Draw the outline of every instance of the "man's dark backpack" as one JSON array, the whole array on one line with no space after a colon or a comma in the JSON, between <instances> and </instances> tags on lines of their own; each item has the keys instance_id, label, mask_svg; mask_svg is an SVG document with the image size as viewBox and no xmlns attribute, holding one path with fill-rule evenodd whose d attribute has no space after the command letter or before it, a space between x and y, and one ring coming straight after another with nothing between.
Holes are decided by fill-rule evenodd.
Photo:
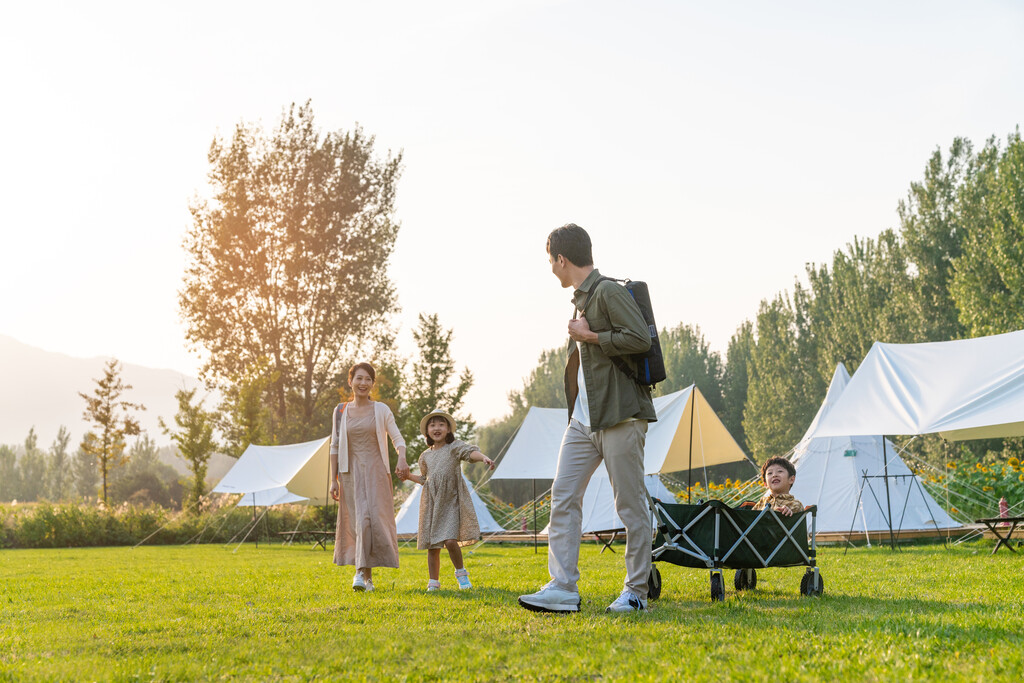
<instances>
[{"instance_id":1,"label":"man's dark backpack","mask_svg":"<svg viewBox=\"0 0 1024 683\"><path fill-rule=\"evenodd\" d=\"M608 280L622 283L636 303L647 325L651 340L651 346L648 352L628 355L635 365L636 372L620 357L614 355L608 358L624 373L640 385L652 387L667 378L663 356L647 285L642 281L623 280L607 277L601 277L591 290L584 307L601 281Z\"/></svg>"}]
</instances>

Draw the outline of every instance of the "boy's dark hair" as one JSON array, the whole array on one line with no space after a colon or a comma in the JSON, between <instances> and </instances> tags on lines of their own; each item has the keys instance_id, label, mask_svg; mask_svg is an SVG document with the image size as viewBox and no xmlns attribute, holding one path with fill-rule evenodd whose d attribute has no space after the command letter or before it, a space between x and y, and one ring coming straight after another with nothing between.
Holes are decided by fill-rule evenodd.
<instances>
[{"instance_id":1,"label":"boy's dark hair","mask_svg":"<svg viewBox=\"0 0 1024 683\"><path fill-rule=\"evenodd\" d=\"M575 224L569 223L555 229L549 234L547 242L547 250L552 258L562 255L575 266L582 267L593 265L592 248L591 240L587 232L581 227Z\"/></svg>"},{"instance_id":2,"label":"boy's dark hair","mask_svg":"<svg viewBox=\"0 0 1024 683\"><path fill-rule=\"evenodd\" d=\"M790 477L794 477L796 474L795 466L788 460L782 457L775 456L777 457L771 457L762 464L760 472L760 476L762 483L765 483L765 474L767 469L772 465L778 465L783 467L787 472Z\"/></svg>"}]
</instances>

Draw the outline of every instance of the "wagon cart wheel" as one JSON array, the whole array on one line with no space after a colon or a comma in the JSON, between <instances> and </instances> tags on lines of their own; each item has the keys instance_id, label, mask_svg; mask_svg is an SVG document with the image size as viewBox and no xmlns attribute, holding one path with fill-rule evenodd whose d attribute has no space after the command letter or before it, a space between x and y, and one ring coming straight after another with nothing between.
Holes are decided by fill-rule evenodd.
<instances>
[{"instance_id":1,"label":"wagon cart wheel","mask_svg":"<svg viewBox=\"0 0 1024 683\"><path fill-rule=\"evenodd\" d=\"M800 587L800 591L802 595L816 597L822 595L824 591L824 582L820 572L817 575L817 579L815 582L815 572L809 568L802 577Z\"/></svg>"},{"instance_id":2,"label":"wagon cart wheel","mask_svg":"<svg viewBox=\"0 0 1024 683\"><path fill-rule=\"evenodd\" d=\"M737 570L734 579L734 585L737 591L752 590L756 587L756 570L751 568L749 569L741 569Z\"/></svg>"},{"instance_id":3,"label":"wagon cart wheel","mask_svg":"<svg viewBox=\"0 0 1024 683\"><path fill-rule=\"evenodd\" d=\"M662 587L662 581L660 572L658 568L652 564L651 571L648 580L648 598L651 600L656 600L661 597Z\"/></svg>"},{"instance_id":4,"label":"wagon cart wheel","mask_svg":"<svg viewBox=\"0 0 1024 683\"><path fill-rule=\"evenodd\" d=\"M824 592L824 582L822 574L818 571L816 585L812 586L812 595L816 597L820 597Z\"/></svg>"},{"instance_id":5,"label":"wagon cart wheel","mask_svg":"<svg viewBox=\"0 0 1024 683\"><path fill-rule=\"evenodd\" d=\"M715 571L711 573L710 581L711 595L711 601L723 601L725 594L721 571Z\"/></svg>"}]
</instances>

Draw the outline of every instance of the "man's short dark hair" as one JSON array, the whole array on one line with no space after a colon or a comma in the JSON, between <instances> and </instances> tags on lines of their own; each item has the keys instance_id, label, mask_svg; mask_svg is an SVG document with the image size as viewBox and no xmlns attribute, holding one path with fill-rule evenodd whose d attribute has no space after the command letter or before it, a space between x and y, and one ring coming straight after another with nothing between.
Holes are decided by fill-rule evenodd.
<instances>
[{"instance_id":1,"label":"man's short dark hair","mask_svg":"<svg viewBox=\"0 0 1024 683\"><path fill-rule=\"evenodd\" d=\"M569 223L555 229L549 234L547 242L547 250L552 258L562 255L575 266L582 267L593 265L592 248L591 240L587 232L581 227L575 224Z\"/></svg>"},{"instance_id":2,"label":"man's short dark hair","mask_svg":"<svg viewBox=\"0 0 1024 683\"><path fill-rule=\"evenodd\" d=\"M794 477L796 474L795 466L788 460L784 458L776 456L770 458L763 463L761 467L761 480L764 484L766 471L771 465L778 465L784 468L790 477Z\"/></svg>"}]
</instances>

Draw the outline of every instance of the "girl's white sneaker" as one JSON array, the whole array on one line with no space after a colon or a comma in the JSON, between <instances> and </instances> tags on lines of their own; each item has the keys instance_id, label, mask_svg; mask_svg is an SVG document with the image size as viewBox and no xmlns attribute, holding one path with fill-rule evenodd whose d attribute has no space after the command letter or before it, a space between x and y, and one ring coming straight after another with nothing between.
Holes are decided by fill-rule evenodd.
<instances>
[{"instance_id":1,"label":"girl's white sneaker","mask_svg":"<svg viewBox=\"0 0 1024 683\"><path fill-rule=\"evenodd\" d=\"M468 577L468 571L464 568L455 571L455 576L457 580L460 590L471 589L472 585Z\"/></svg>"},{"instance_id":2,"label":"girl's white sneaker","mask_svg":"<svg viewBox=\"0 0 1024 683\"><path fill-rule=\"evenodd\" d=\"M431 592L440 590L440 580L429 579L427 587L427 592Z\"/></svg>"}]
</instances>

